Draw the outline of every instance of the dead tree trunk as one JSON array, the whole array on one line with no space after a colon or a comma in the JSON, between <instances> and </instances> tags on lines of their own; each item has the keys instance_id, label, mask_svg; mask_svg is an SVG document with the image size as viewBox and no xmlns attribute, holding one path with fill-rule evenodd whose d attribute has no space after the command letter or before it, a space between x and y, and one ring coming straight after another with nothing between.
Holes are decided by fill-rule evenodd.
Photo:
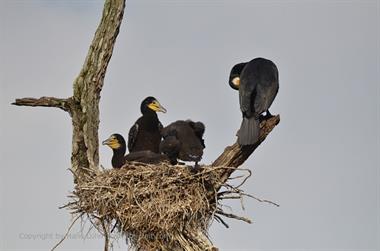
<instances>
[{"instance_id":1,"label":"dead tree trunk","mask_svg":"<svg viewBox=\"0 0 380 251\"><path fill-rule=\"evenodd\" d=\"M125 5L125 0L106 0L105 2L101 21L96 31L83 66L78 76L73 83L73 96L66 98L45 97L37 98L26 98L16 99L13 105L24 106L52 107L59 108L69 113L72 119L73 130L72 143L72 151L71 162L74 175L74 182L77 184L87 177L89 172L99 169L99 141L98 137L100 93L102 89L107 68L110 59L123 17ZM261 123L261 130L259 143L253 146L241 147L235 144L226 148L224 152L219 156L212 165L215 166L228 166L234 168L218 173L221 183L226 182L231 173L243 163L260 144L270 132L280 122L279 115L272 118ZM207 250L214 249L208 238L201 233L196 236L192 236L184 234L184 241L178 250ZM187 245L186 239L192 240L187 243L199 243L197 249Z\"/></svg>"},{"instance_id":2,"label":"dead tree trunk","mask_svg":"<svg viewBox=\"0 0 380 251\"><path fill-rule=\"evenodd\" d=\"M12 104L23 106L33 106L54 107L59 108L69 113L72 119L73 130L72 143L72 158L71 156L72 169L75 174L75 182L84 177L91 170L98 169L99 159L98 143L99 109L100 93L102 89L106 70L112 54L116 38L122 21L125 4L125 0L106 0L101 21L97 29L83 66L78 76L73 83L73 96L65 99L50 97L42 97L38 99L32 98L26 98L18 99Z\"/></svg>"}]
</instances>

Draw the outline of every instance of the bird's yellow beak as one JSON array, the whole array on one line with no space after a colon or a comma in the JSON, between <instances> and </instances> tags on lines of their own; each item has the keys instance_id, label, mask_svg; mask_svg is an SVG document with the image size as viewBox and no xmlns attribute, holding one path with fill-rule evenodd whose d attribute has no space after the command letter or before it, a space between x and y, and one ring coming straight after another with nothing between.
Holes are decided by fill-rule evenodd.
<instances>
[{"instance_id":1,"label":"bird's yellow beak","mask_svg":"<svg viewBox=\"0 0 380 251\"><path fill-rule=\"evenodd\" d=\"M103 145L106 145L113 149L117 149L121 147L119 146L121 146L119 142L114 136L110 136L110 137L102 142Z\"/></svg>"},{"instance_id":2,"label":"bird's yellow beak","mask_svg":"<svg viewBox=\"0 0 380 251\"><path fill-rule=\"evenodd\" d=\"M148 105L148 107L152 110L156 112L161 112L165 113L168 111L156 100L153 101L153 102Z\"/></svg>"},{"instance_id":3,"label":"bird's yellow beak","mask_svg":"<svg viewBox=\"0 0 380 251\"><path fill-rule=\"evenodd\" d=\"M232 82L234 86L238 89L240 85L240 78L238 77L234 77L236 78L233 78L231 82Z\"/></svg>"}]
</instances>

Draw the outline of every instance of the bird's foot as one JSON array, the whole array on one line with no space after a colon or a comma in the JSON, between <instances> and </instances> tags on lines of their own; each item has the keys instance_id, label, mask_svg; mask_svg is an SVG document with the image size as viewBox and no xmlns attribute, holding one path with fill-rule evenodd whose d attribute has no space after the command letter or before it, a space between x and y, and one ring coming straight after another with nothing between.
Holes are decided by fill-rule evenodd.
<instances>
[{"instance_id":1,"label":"bird's foot","mask_svg":"<svg viewBox=\"0 0 380 251\"><path fill-rule=\"evenodd\" d=\"M273 115L268 111L270 110L267 110L265 115L261 114L259 117L259 121L261 122L265 120L267 120L275 116Z\"/></svg>"},{"instance_id":2,"label":"bird's foot","mask_svg":"<svg viewBox=\"0 0 380 251\"><path fill-rule=\"evenodd\" d=\"M198 173L200 171L201 167L198 163L198 161L196 161L194 167L192 169L193 174L194 173Z\"/></svg>"}]
</instances>

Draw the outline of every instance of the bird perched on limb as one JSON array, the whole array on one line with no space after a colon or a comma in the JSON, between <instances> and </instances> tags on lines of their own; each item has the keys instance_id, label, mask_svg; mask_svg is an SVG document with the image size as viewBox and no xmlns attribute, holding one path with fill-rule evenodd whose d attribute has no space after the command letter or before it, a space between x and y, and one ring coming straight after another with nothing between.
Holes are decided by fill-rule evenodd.
<instances>
[{"instance_id":1,"label":"bird perched on limb","mask_svg":"<svg viewBox=\"0 0 380 251\"><path fill-rule=\"evenodd\" d=\"M266 112L266 117L270 117L269 108L271 105L278 92L279 86L279 76L277 67L272 61L262 58L255 58L249 62L236 64L231 70L229 80L229 85L234 89L239 91L239 96L240 108L243 118L240 128L237 134L239 145L253 145L258 141L259 133L259 128L260 118L263 118L262 114Z\"/></svg>"}]
</instances>

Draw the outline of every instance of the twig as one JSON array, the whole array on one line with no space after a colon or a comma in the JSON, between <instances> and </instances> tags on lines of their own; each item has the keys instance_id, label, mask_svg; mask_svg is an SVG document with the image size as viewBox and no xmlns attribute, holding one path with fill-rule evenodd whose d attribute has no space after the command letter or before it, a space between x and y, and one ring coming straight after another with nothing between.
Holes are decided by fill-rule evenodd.
<instances>
[{"instance_id":1,"label":"twig","mask_svg":"<svg viewBox=\"0 0 380 251\"><path fill-rule=\"evenodd\" d=\"M215 213L222 215L226 217L235 219L243 221L248 223L250 224L253 222L250 219L243 217L228 213L226 213L220 210L219 210Z\"/></svg>"},{"instance_id":2,"label":"twig","mask_svg":"<svg viewBox=\"0 0 380 251\"><path fill-rule=\"evenodd\" d=\"M75 222L85 213L82 213L76 217L71 224L68 229L66 233L63 237L51 250L52 251L54 251L67 237L71 229L74 226Z\"/></svg>"},{"instance_id":3,"label":"twig","mask_svg":"<svg viewBox=\"0 0 380 251\"><path fill-rule=\"evenodd\" d=\"M226 228L229 228L229 226L220 216L216 215L214 215L215 219L219 222L223 224Z\"/></svg>"},{"instance_id":4,"label":"twig","mask_svg":"<svg viewBox=\"0 0 380 251\"><path fill-rule=\"evenodd\" d=\"M218 197L218 200L233 199L241 199L241 196L221 196L223 197Z\"/></svg>"},{"instance_id":5,"label":"twig","mask_svg":"<svg viewBox=\"0 0 380 251\"><path fill-rule=\"evenodd\" d=\"M105 240L104 249L104 251L108 251L109 245L109 235L103 219L99 220L101 221L101 224L103 228Z\"/></svg>"},{"instance_id":6,"label":"twig","mask_svg":"<svg viewBox=\"0 0 380 251\"><path fill-rule=\"evenodd\" d=\"M78 202L70 202L62 206L58 207L58 209L63 209L67 207L69 207L76 204Z\"/></svg>"},{"instance_id":7,"label":"twig","mask_svg":"<svg viewBox=\"0 0 380 251\"><path fill-rule=\"evenodd\" d=\"M237 186L234 187L237 189L241 187L241 186L245 184L245 183L248 179L249 178L252 176L252 171L248 169L239 169L242 170L248 171L248 174L241 183Z\"/></svg>"},{"instance_id":8,"label":"twig","mask_svg":"<svg viewBox=\"0 0 380 251\"><path fill-rule=\"evenodd\" d=\"M233 177L229 177L228 180L240 179L241 178L245 177L245 175L240 175Z\"/></svg>"},{"instance_id":9,"label":"twig","mask_svg":"<svg viewBox=\"0 0 380 251\"><path fill-rule=\"evenodd\" d=\"M280 205L276 203L269 200L263 199L258 198L252 195L244 193L241 193L241 195L249 197L254 199L260 202L264 203L268 203L273 205L279 207Z\"/></svg>"}]
</instances>

